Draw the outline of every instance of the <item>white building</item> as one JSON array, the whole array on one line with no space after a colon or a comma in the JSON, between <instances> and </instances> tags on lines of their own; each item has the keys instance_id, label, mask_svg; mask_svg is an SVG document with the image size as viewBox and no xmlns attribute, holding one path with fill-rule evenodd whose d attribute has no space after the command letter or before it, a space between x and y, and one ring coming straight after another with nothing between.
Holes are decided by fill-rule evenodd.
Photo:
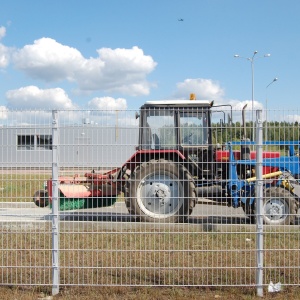
<instances>
[{"instance_id":1,"label":"white building","mask_svg":"<svg viewBox=\"0 0 300 300\"><path fill-rule=\"evenodd\" d=\"M59 158L59 167L64 168L73 167L94 168L95 170L100 168L108 168L121 166L134 152L138 142L138 127L115 127L117 126L106 127L94 124L80 124L82 125L62 126L58 127L58 134L59 144L58 148ZM31 168L35 169L44 168L51 168L52 160L52 130L51 126L30 125L24 126L4 126L0 127L0 140L1 144L0 151L0 161L2 168Z\"/></svg>"}]
</instances>

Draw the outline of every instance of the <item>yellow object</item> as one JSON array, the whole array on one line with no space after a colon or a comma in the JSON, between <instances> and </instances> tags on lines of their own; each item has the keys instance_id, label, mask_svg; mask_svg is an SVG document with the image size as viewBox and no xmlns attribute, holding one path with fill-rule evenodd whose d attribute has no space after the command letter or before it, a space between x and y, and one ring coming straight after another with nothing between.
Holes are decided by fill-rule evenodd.
<instances>
[{"instance_id":1,"label":"yellow object","mask_svg":"<svg viewBox=\"0 0 300 300\"><path fill-rule=\"evenodd\" d=\"M283 179L282 184L283 187L291 192L294 192L294 188L290 183L288 180L284 180Z\"/></svg>"},{"instance_id":2,"label":"yellow object","mask_svg":"<svg viewBox=\"0 0 300 300\"><path fill-rule=\"evenodd\" d=\"M276 171L278 172L267 173L269 174L265 174L261 177L264 179L267 179L275 177L282 175L282 171ZM248 178L247 180L248 184L250 182L256 181L258 179L255 177L250 177L252 178Z\"/></svg>"},{"instance_id":3,"label":"yellow object","mask_svg":"<svg viewBox=\"0 0 300 300\"><path fill-rule=\"evenodd\" d=\"M190 100L196 100L196 94L195 93L191 93L190 96Z\"/></svg>"},{"instance_id":4,"label":"yellow object","mask_svg":"<svg viewBox=\"0 0 300 300\"><path fill-rule=\"evenodd\" d=\"M294 192L294 188L292 184L291 184L289 180L283 180L281 183L282 187L283 187L287 190L291 192ZM264 179L267 179L279 176L283 174L283 172L281 171L276 171L278 172L267 173L269 174L265 174L261 177ZM252 178L248 178L247 181L249 183L257 180L256 177L250 177Z\"/></svg>"}]
</instances>

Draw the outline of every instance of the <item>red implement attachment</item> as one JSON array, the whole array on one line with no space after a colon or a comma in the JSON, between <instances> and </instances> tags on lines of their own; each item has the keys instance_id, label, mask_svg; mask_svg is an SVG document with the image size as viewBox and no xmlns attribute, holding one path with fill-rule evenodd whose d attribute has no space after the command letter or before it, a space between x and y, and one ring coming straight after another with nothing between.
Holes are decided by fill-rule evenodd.
<instances>
[{"instance_id":1,"label":"red implement attachment","mask_svg":"<svg viewBox=\"0 0 300 300\"><path fill-rule=\"evenodd\" d=\"M65 176L59 177L59 188L60 192L64 197L69 198L79 198L102 197L116 197L119 193L121 189L118 185L116 181L114 181L114 175L120 170L116 169L105 173L86 173L83 177L79 177L76 173L73 177L69 176ZM49 198L51 202L52 199L52 180L50 179L47 183Z\"/></svg>"}]
</instances>

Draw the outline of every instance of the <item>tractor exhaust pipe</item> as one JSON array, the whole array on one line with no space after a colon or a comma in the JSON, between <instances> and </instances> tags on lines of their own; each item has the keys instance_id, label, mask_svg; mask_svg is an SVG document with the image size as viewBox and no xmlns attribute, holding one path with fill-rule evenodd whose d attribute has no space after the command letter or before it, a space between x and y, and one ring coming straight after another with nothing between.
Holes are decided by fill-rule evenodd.
<instances>
[{"instance_id":1,"label":"tractor exhaust pipe","mask_svg":"<svg viewBox=\"0 0 300 300\"><path fill-rule=\"evenodd\" d=\"M245 110L247 106L247 104L245 105L244 106L242 110L242 119L243 135L243 140L246 140L246 129L245 114Z\"/></svg>"},{"instance_id":2,"label":"tractor exhaust pipe","mask_svg":"<svg viewBox=\"0 0 300 300\"><path fill-rule=\"evenodd\" d=\"M242 143L241 148L241 159L244 160L249 160L251 156L250 155L250 148L248 144L247 146L245 142L244 146ZM243 136L242 141L246 141L248 140L246 134L246 127L245 114L245 110L247 106L247 104L243 106L242 113L242 118Z\"/></svg>"}]
</instances>

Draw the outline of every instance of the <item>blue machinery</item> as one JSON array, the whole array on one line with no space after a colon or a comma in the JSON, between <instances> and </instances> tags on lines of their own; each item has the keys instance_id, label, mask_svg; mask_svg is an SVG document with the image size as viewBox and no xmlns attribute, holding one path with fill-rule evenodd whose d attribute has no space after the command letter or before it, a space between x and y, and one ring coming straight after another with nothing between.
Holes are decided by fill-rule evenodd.
<instances>
[{"instance_id":1,"label":"blue machinery","mask_svg":"<svg viewBox=\"0 0 300 300\"><path fill-rule=\"evenodd\" d=\"M262 145L289 146L289 156L283 156L271 158L264 158L261 164L265 167L272 167L277 169L278 171L269 173L263 175L263 179L270 179L276 177L276 186L281 186L293 193L294 189L292 185L292 181L297 184L300 177L300 161L299 157L300 141L265 141ZM255 200L255 189L256 177L252 177L245 179L240 179L238 175L237 166L240 165L250 166L254 169L258 161L255 159L244 159L236 160L234 156L233 146L251 145L255 145L255 143L250 141L241 141L237 142L229 142L226 146L229 151L229 180L225 183L228 191L232 199L232 207L240 207L240 201L245 204L246 200L251 206ZM264 184L264 188L267 188L271 186L271 180L266 180ZM295 146L298 146L298 152L295 152ZM293 194L297 199L299 201L298 195Z\"/></svg>"}]
</instances>

